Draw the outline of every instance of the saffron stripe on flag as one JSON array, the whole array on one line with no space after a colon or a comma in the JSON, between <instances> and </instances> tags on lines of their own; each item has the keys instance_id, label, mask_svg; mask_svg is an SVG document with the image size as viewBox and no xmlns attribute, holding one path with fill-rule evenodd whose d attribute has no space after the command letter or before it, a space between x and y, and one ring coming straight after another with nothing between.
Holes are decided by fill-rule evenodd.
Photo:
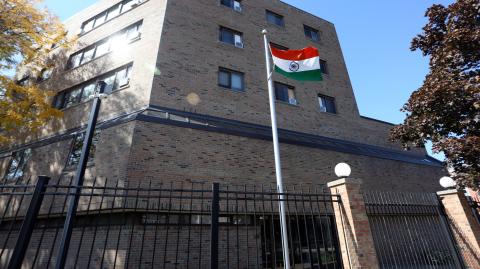
<instances>
[{"instance_id":1,"label":"saffron stripe on flag","mask_svg":"<svg viewBox=\"0 0 480 269\"><path fill-rule=\"evenodd\" d=\"M294 61L300 61L315 57L319 57L319 53L317 49L312 47L308 47L304 49L300 50L280 50L273 47L271 47L271 49L272 55L278 58Z\"/></svg>"}]
</instances>

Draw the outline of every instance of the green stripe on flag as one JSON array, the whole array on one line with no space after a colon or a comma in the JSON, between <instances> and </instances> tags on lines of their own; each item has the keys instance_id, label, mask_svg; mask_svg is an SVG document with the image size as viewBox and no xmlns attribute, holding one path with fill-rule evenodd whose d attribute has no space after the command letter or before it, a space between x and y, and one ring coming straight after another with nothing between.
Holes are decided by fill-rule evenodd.
<instances>
[{"instance_id":1,"label":"green stripe on flag","mask_svg":"<svg viewBox=\"0 0 480 269\"><path fill-rule=\"evenodd\" d=\"M277 66L275 66L275 71L289 78L297 80L308 81L323 81L323 78L321 70L319 69L309 71L301 72L294 72L290 73L283 70Z\"/></svg>"}]
</instances>

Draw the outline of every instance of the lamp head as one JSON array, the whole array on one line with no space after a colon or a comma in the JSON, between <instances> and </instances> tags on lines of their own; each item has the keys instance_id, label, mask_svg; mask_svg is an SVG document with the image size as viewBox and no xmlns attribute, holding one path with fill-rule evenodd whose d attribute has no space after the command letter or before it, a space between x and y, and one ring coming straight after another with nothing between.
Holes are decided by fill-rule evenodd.
<instances>
[{"instance_id":1,"label":"lamp head","mask_svg":"<svg viewBox=\"0 0 480 269\"><path fill-rule=\"evenodd\" d=\"M446 189L450 189L455 188L456 184L456 183L451 177L445 176L440 179L439 182L442 187Z\"/></svg>"},{"instance_id":2,"label":"lamp head","mask_svg":"<svg viewBox=\"0 0 480 269\"><path fill-rule=\"evenodd\" d=\"M349 165L345 163L338 163L335 167L335 174L340 178L344 178L349 177L351 173L351 169Z\"/></svg>"}]
</instances>

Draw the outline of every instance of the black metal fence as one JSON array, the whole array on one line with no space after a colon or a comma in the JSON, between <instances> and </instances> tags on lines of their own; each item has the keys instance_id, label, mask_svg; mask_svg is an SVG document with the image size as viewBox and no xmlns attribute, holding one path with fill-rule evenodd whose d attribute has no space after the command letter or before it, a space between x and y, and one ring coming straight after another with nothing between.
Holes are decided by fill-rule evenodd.
<instances>
[{"instance_id":1,"label":"black metal fence","mask_svg":"<svg viewBox=\"0 0 480 269\"><path fill-rule=\"evenodd\" d=\"M278 194L273 186L239 186L199 183L165 183L153 181L127 184L123 182L97 178L80 188L80 199L65 268L280 268L283 264L278 216ZM72 187L69 179L42 187L29 181L22 185L0 186L0 268L22 264L22 268L55 268L64 223L68 196ZM291 249L290 258L295 268L342 268L338 245L338 239L333 211L334 204L341 202L339 197L328 192L321 186L307 186L287 187L285 192L287 211L288 235Z\"/></svg>"},{"instance_id":2,"label":"black metal fence","mask_svg":"<svg viewBox=\"0 0 480 269\"><path fill-rule=\"evenodd\" d=\"M447 218L436 194L381 192L366 192L364 197L375 246L381 268L464 268L463 261L459 255L457 247L452 235Z\"/></svg>"}]
</instances>

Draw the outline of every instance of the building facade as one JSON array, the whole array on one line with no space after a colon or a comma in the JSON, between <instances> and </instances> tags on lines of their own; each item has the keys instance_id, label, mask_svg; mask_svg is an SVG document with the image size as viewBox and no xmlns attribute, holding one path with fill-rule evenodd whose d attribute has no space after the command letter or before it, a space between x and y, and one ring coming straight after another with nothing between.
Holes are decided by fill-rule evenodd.
<instances>
[{"instance_id":1,"label":"building facade","mask_svg":"<svg viewBox=\"0 0 480 269\"><path fill-rule=\"evenodd\" d=\"M299 82L274 74L282 162L285 183L323 184L335 178L333 168L339 161L352 165L352 176L363 179L366 187L380 190L437 191L438 180L444 173L440 162L428 156L424 149L403 150L399 145L388 140L391 124L360 115L334 25L329 22L278 0L123 0L102 0L73 16L65 22L70 35L78 36L78 43L69 51L55 51L56 67L41 74L20 74L19 81L37 83L56 92L51 104L64 112L63 117L45 127L42 132L26 141L0 149L0 175L6 184L45 173L55 179L68 180L73 174L78 161L95 83L101 80L107 82L108 97L102 104L97 131L87 173L87 178L100 177L127 185L136 185L146 180L188 182L218 182L238 184L271 184L275 182L273 153L262 34L262 29L267 29L273 46L296 49L311 46L319 49L324 78L323 82Z\"/></svg>"}]
</instances>

